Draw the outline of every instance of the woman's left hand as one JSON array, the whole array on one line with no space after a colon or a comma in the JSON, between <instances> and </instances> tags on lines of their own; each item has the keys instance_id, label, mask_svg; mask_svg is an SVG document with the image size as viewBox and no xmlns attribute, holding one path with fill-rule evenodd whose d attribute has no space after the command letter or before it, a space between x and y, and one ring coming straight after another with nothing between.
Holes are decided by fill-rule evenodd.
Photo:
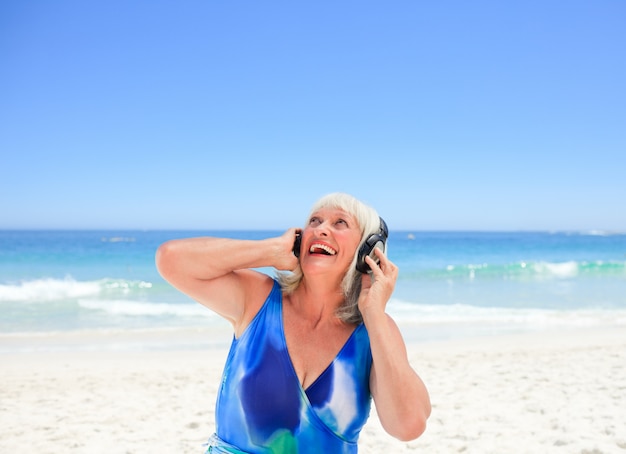
<instances>
[{"instance_id":1,"label":"woman's left hand","mask_svg":"<svg viewBox=\"0 0 626 454\"><path fill-rule=\"evenodd\" d=\"M378 263L368 255L364 260L370 267L373 272L362 275L362 287L358 303L359 309L362 314L372 311L379 312L385 312L386 305L393 292L398 274L398 267L386 257L384 253L376 247L374 251L380 262Z\"/></svg>"}]
</instances>

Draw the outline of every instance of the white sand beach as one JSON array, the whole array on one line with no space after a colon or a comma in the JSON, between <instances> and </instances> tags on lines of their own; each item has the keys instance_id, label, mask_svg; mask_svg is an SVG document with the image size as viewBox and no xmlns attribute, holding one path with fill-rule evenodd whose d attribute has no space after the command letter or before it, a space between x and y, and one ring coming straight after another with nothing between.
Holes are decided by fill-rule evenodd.
<instances>
[{"instance_id":1,"label":"white sand beach","mask_svg":"<svg viewBox=\"0 0 626 454\"><path fill-rule=\"evenodd\" d=\"M433 411L425 435L412 442L400 442L388 436L380 426L374 410L361 435L360 453L575 453L579 454L626 453L626 329L586 329L476 338L459 341L412 343L408 345L410 360L430 389ZM127 334L123 342L149 345L157 339L162 345L171 342L178 349L116 349L121 334L87 335L80 334L39 337L2 335L0 346L23 347L23 353L1 353L0 422L0 453L202 453L204 442L214 430L214 407L216 392L227 351L227 342L203 343L213 333L195 330ZM91 346L84 349L64 348L36 350L43 341L47 345Z\"/></svg>"}]
</instances>

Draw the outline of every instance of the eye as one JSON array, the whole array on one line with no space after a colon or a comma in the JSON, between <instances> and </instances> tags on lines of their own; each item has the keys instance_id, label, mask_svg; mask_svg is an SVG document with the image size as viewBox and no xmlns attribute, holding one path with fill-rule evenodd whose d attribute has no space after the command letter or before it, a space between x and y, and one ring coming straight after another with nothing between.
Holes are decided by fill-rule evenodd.
<instances>
[{"instance_id":1,"label":"eye","mask_svg":"<svg viewBox=\"0 0 626 454\"><path fill-rule=\"evenodd\" d=\"M349 226L347 221L344 219L340 218L335 222L335 226L336 225L343 227L347 227Z\"/></svg>"},{"instance_id":2,"label":"eye","mask_svg":"<svg viewBox=\"0 0 626 454\"><path fill-rule=\"evenodd\" d=\"M320 224L321 223L321 219L319 217L315 216L310 218L309 223L310 226L316 226Z\"/></svg>"}]
</instances>

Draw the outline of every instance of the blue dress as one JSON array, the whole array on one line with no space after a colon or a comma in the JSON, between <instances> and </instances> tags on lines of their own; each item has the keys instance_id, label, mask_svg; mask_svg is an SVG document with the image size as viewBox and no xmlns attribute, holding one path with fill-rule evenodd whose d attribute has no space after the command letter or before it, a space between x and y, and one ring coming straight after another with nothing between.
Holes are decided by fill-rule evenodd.
<instances>
[{"instance_id":1,"label":"blue dress","mask_svg":"<svg viewBox=\"0 0 626 454\"><path fill-rule=\"evenodd\" d=\"M358 325L328 368L305 391L302 387L290 359L284 334L282 310L282 292L278 282L274 281L273 288L257 315L239 338L234 338L228 355L216 404L216 432L209 441L208 453L267 454L290 453L356 453L358 436L369 415L371 403L369 380L372 358L368 334L363 324Z\"/></svg>"}]
</instances>

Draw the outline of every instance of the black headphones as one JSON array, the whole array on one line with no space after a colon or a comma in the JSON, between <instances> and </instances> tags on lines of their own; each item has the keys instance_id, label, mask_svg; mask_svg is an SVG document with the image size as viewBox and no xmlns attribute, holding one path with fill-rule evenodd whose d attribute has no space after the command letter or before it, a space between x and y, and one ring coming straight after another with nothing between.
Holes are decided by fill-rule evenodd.
<instances>
[{"instance_id":1,"label":"black headphones","mask_svg":"<svg viewBox=\"0 0 626 454\"><path fill-rule=\"evenodd\" d=\"M296 233L293 249L293 254L297 257L299 258L300 256L301 243L302 237L301 233Z\"/></svg>"},{"instance_id":2,"label":"black headphones","mask_svg":"<svg viewBox=\"0 0 626 454\"><path fill-rule=\"evenodd\" d=\"M386 248L386 241L388 237L388 229L385 221L380 217L380 227L377 233L369 235L359 249L356 267L357 270L362 273L367 273L371 271L370 266L365 261L365 257L369 255L371 257L378 263L379 261L374 253L374 249L378 247L380 249L384 252ZM293 252L296 257L300 257L301 241L301 234L297 233L294 243Z\"/></svg>"},{"instance_id":3,"label":"black headphones","mask_svg":"<svg viewBox=\"0 0 626 454\"><path fill-rule=\"evenodd\" d=\"M370 266L365 261L365 257L369 256L378 263L379 261L374 252L374 248L379 248L384 252L386 248L386 241L388 237L388 229L385 221L380 217L380 227L377 233L369 235L359 249L356 266L356 269L360 272L365 274L371 271Z\"/></svg>"}]
</instances>

